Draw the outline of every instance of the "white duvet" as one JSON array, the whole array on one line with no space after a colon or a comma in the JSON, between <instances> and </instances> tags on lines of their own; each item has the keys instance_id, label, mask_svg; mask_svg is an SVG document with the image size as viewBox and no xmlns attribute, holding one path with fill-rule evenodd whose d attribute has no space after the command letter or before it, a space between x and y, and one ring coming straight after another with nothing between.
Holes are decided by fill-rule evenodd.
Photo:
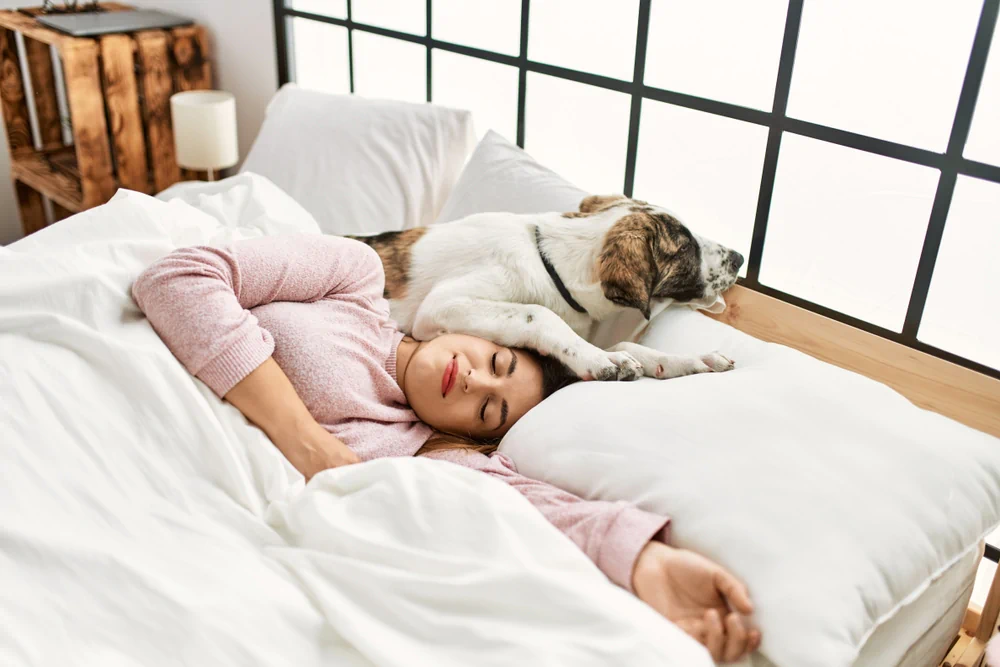
<instances>
[{"instance_id":1,"label":"white duvet","mask_svg":"<svg viewBox=\"0 0 1000 667\"><path fill-rule=\"evenodd\" d=\"M603 575L515 491L484 475L442 462L411 459L381 460L319 474L308 487L259 431L187 373L162 344L129 297L130 282L147 264L176 247L256 235L318 230L308 214L263 180L246 173L221 185L181 188L169 204L122 190L110 203L59 223L0 251L0 654L2 665L470 665L710 665L703 649Z\"/></svg>"}]
</instances>

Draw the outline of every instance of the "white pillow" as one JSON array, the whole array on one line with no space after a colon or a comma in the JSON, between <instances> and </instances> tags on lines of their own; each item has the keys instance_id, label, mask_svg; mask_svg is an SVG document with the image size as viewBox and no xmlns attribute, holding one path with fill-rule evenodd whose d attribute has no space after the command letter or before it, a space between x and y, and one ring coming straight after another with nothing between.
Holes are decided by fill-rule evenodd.
<instances>
[{"instance_id":1,"label":"white pillow","mask_svg":"<svg viewBox=\"0 0 1000 667\"><path fill-rule=\"evenodd\" d=\"M529 154L491 129L477 145L437 219L438 223L454 221L475 213L492 212L505 212L518 214L577 211L581 200L589 194L573 185L551 170L535 161Z\"/></svg>"},{"instance_id":2,"label":"white pillow","mask_svg":"<svg viewBox=\"0 0 1000 667\"><path fill-rule=\"evenodd\" d=\"M682 354L717 348L737 360L735 371L660 381L577 384L557 393L530 412L509 431L500 448L526 476L546 481L587 498L632 500L645 509L671 515L674 544L699 551L729 567L746 582L756 603L755 620L763 634L762 652L778 666L850 666L870 634L970 550L1000 521L1000 440L914 406L889 387L782 346L766 343L686 308L660 315L641 341L658 349ZM878 664L895 665L902 656L883 655Z\"/></svg>"},{"instance_id":3,"label":"white pillow","mask_svg":"<svg viewBox=\"0 0 1000 667\"><path fill-rule=\"evenodd\" d=\"M438 106L333 95L299 88L288 83L279 90L269 104L264 123L241 169L263 175L299 202L317 220L324 233L366 235L430 224L435 220L475 143L471 113Z\"/></svg>"}]
</instances>

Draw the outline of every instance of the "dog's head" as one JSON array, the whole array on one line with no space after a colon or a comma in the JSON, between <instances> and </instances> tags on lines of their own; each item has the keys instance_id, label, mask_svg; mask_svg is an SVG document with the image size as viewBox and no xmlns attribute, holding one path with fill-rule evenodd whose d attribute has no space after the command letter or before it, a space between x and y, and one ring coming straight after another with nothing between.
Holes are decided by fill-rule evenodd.
<instances>
[{"instance_id":1,"label":"dog's head","mask_svg":"<svg viewBox=\"0 0 1000 667\"><path fill-rule=\"evenodd\" d=\"M612 195L587 197L580 203L580 212L575 216L608 215L616 217L605 234L597 265L597 274L606 298L617 305L636 308L649 318L653 304L659 300L672 299L678 303L712 299L734 284L744 259L739 253L696 234L665 210L642 201Z\"/></svg>"}]
</instances>

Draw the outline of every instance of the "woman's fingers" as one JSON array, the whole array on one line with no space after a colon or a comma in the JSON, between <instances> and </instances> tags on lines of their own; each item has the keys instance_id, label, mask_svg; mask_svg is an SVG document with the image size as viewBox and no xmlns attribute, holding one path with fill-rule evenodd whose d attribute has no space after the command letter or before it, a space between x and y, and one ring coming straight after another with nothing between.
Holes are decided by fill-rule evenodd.
<instances>
[{"instance_id":1,"label":"woman's fingers","mask_svg":"<svg viewBox=\"0 0 1000 667\"><path fill-rule=\"evenodd\" d=\"M742 583L726 570L720 568L715 575L715 586L726 598L735 611L745 615L750 615L753 611L753 605L749 597L748 591Z\"/></svg>"},{"instance_id":2,"label":"woman's fingers","mask_svg":"<svg viewBox=\"0 0 1000 667\"><path fill-rule=\"evenodd\" d=\"M752 652L757 650L761 643L761 633L757 630L750 630L748 634L748 652Z\"/></svg>"},{"instance_id":3,"label":"woman's fingers","mask_svg":"<svg viewBox=\"0 0 1000 667\"><path fill-rule=\"evenodd\" d=\"M722 656L723 660L727 662L733 662L740 658L747 652L748 644L748 635L741 619L736 613L731 613L726 616L725 621L726 638L725 647Z\"/></svg>"},{"instance_id":4,"label":"woman's fingers","mask_svg":"<svg viewBox=\"0 0 1000 667\"><path fill-rule=\"evenodd\" d=\"M704 633L704 644L714 660L718 660L722 659L725 642L725 636L722 622L718 610L711 609L705 612L704 620L705 624Z\"/></svg>"}]
</instances>

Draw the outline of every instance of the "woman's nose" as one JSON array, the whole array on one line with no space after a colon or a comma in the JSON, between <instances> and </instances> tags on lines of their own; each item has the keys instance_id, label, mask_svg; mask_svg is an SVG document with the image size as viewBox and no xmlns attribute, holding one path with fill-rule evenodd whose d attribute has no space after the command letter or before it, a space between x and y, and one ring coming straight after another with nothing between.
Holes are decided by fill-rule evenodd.
<instances>
[{"instance_id":1,"label":"woman's nose","mask_svg":"<svg viewBox=\"0 0 1000 667\"><path fill-rule=\"evenodd\" d=\"M465 388L466 393L481 391L487 391L493 389L492 385L496 382L496 378L489 374L478 372L471 368L466 375Z\"/></svg>"}]
</instances>

